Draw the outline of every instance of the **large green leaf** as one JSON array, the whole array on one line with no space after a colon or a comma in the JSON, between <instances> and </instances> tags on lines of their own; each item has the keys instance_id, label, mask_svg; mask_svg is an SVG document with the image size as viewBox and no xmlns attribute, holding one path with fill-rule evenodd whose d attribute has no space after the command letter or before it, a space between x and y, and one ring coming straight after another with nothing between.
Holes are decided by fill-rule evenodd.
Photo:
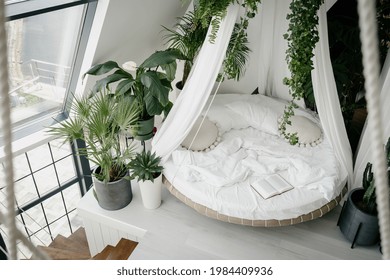
<instances>
[{"instance_id":1,"label":"large green leaf","mask_svg":"<svg viewBox=\"0 0 390 280\"><path fill-rule=\"evenodd\" d=\"M168 95L169 93L169 88L166 87L162 84L160 79L156 72L150 71L143 73L140 77L141 83L148 89L148 93L146 94L150 94L157 99L157 100L163 107L167 105L169 101ZM146 106L148 106L148 104L145 99Z\"/></svg>"},{"instance_id":2,"label":"large green leaf","mask_svg":"<svg viewBox=\"0 0 390 280\"><path fill-rule=\"evenodd\" d=\"M116 92L120 95L124 94L130 91L135 82L135 80L131 79L127 79L122 81L117 85L116 90Z\"/></svg>"},{"instance_id":3,"label":"large green leaf","mask_svg":"<svg viewBox=\"0 0 390 280\"><path fill-rule=\"evenodd\" d=\"M82 79L84 79L87 74L92 75L100 75L105 74L116 68L120 68L118 64L116 62L112 61L107 61L107 62L100 64L98 64L90 68L87 72L83 74Z\"/></svg>"},{"instance_id":4,"label":"large green leaf","mask_svg":"<svg viewBox=\"0 0 390 280\"><path fill-rule=\"evenodd\" d=\"M176 61L176 59L185 60L185 57L179 50L175 49L166 49L168 50L161 51L157 51L154 53L143 62L140 66L142 68L152 68L172 63Z\"/></svg>"},{"instance_id":5,"label":"large green leaf","mask_svg":"<svg viewBox=\"0 0 390 280\"><path fill-rule=\"evenodd\" d=\"M162 106L158 99L149 92L144 96L144 101L146 106L146 110L148 114L148 115L152 116L155 115L159 115L163 112L164 108L164 106Z\"/></svg>"},{"instance_id":6,"label":"large green leaf","mask_svg":"<svg viewBox=\"0 0 390 280\"><path fill-rule=\"evenodd\" d=\"M121 81L119 80L126 79L132 79L132 75L122 70L117 70L117 71L110 75L100 80L98 80L93 88L93 93L95 93L105 88L108 88L108 85L114 82Z\"/></svg>"},{"instance_id":7,"label":"large green leaf","mask_svg":"<svg viewBox=\"0 0 390 280\"><path fill-rule=\"evenodd\" d=\"M171 62L173 63L161 65L161 68L165 71L167 78L169 81L173 81L175 78L176 71L177 65L176 61Z\"/></svg>"}]
</instances>

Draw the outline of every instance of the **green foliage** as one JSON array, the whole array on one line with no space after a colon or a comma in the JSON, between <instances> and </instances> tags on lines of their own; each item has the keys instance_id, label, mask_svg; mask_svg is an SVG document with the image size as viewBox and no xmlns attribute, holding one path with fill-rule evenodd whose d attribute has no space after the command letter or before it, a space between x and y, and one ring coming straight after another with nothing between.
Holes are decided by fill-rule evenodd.
<instances>
[{"instance_id":1,"label":"green foliage","mask_svg":"<svg viewBox=\"0 0 390 280\"><path fill-rule=\"evenodd\" d=\"M182 17L178 18L179 22L171 29L164 27L165 31L169 32L165 36L166 42L170 48L178 48L187 58L184 67L183 79L182 80L184 84L193 65L193 62L201 47L206 37L209 26L211 26L211 31L208 39L211 43L215 42L217 32L222 19L226 16L228 5L240 2L236 0L199 0L195 5L194 12L190 12ZM249 23L249 19L254 17L257 12L257 5L262 1L258 0L245 0L242 4L245 9L245 14L235 26L228 47L223 65L223 73L218 75L218 82L225 78L239 80L244 71L250 50L248 47L247 28Z\"/></svg>"},{"instance_id":2,"label":"green foliage","mask_svg":"<svg viewBox=\"0 0 390 280\"><path fill-rule=\"evenodd\" d=\"M130 127L135 125L138 119L139 107L128 98L126 97L113 98L113 94L109 92L99 92L92 97L74 98L74 102L71 109L71 117L64 121L60 122L49 129L50 134L64 138L64 142L80 139L86 142L86 148L78 148L78 154L86 156L89 160L100 167L100 173L94 174L100 181L109 182L115 181L122 177L127 171L127 161L132 157L133 153L132 149L122 148L120 142L120 134L126 132Z\"/></svg>"},{"instance_id":3,"label":"green foliage","mask_svg":"<svg viewBox=\"0 0 390 280\"><path fill-rule=\"evenodd\" d=\"M239 4L241 2L237 0L199 0L196 11L196 18L201 22L202 26L207 27L211 24L211 31L209 37L210 42L214 42L222 20L226 15L228 6L235 3ZM241 5L246 9L245 18L252 18L256 15L257 11L257 7L261 2L261 0L244 0ZM244 24L242 21L240 25ZM211 23L209 20L211 17Z\"/></svg>"},{"instance_id":4,"label":"green foliage","mask_svg":"<svg viewBox=\"0 0 390 280\"><path fill-rule=\"evenodd\" d=\"M208 28L211 24L211 32L209 36L209 40L212 44L214 42L221 22L226 15L228 6L236 1L234 0L199 0L198 5L196 11L196 18L201 24L204 28Z\"/></svg>"},{"instance_id":5,"label":"green foliage","mask_svg":"<svg viewBox=\"0 0 390 280\"><path fill-rule=\"evenodd\" d=\"M351 123L355 110L366 107L365 99L362 98L364 90L364 81L362 60L360 34L356 4L356 1L351 1L355 6L349 11L344 11L343 7L351 7L350 3L344 3L339 1L334 6L341 5L335 12L331 10L327 13L328 23L329 45L333 71L335 79L341 107L347 132L352 128ZM385 0L376 0L378 30L380 65L382 66L388 50L390 46L390 30L388 26L390 26L390 2Z\"/></svg>"},{"instance_id":6,"label":"green foliage","mask_svg":"<svg viewBox=\"0 0 390 280\"><path fill-rule=\"evenodd\" d=\"M163 51L158 51L154 53L143 62L136 70L135 76L121 67L115 61L108 61L91 67L82 77L84 79L86 75L91 75L98 76L107 74L105 77L97 81L92 90L92 95L100 91L105 88L109 89L110 84L118 82L115 91L116 96L121 96L123 95L131 97L131 100L137 104L139 108L139 119L148 119L150 116L159 115L163 112L167 112L167 108L172 107L168 98L169 93L172 89L171 84L175 77L176 69L176 59L186 59L177 49L168 49ZM158 71L160 67L162 71Z\"/></svg>"},{"instance_id":7,"label":"green foliage","mask_svg":"<svg viewBox=\"0 0 390 280\"><path fill-rule=\"evenodd\" d=\"M236 24L231 38L229 44L225 59L223 63L223 71L218 77L218 81L223 80L224 77L231 79L239 80L243 72L248 56L250 49L246 46L248 45L247 30L249 23L249 19L253 18L258 13L258 6L261 2L261 0L246 0L242 1L234 0L199 0L195 14L196 18L205 26L211 25L211 31L209 36L209 40L212 44L215 41L216 35L222 20L226 15L228 6L231 4L243 2L241 4L245 9L245 15L240 17L240 21ZM206 21L211 18L210 22Z\"/></svg>"},{"instance_id":8,"label":"green foliage","mask_svg":"<svg viewBox=\"0 0 390 280\"><path fill-rule=\"evenodd\" d=\"M286 133L286 125L290 124L289 119L294 114L295 102L305 97L305 86L311 78L311 71L313 68L312 58L314 54L313 50L319 39L317 27L318 23L318 17L317 13L324 0L293 0L290 5L291 12L286 16L289 21L289 25L287 33L284 36L288 43L288 48L286 52L286 58L291 75L291 78L285 78L283 82L289 87L289 91L292 98L290 104L286 106L282 120L279 127L281 132L284 136L292 144L298 144L298 139L296 134L290 134Z\"/></svg>"},{"instance_id":9,"label":"green foliage","mask_svg":"<svg viewBox=\"0 0 390 280\"><path fill-rule=\"evenodd\" d=\"M151 151L143 151L137 154L129 163L129 167L132 179L136 179L139 181L145 181L149 180L153 182L155 178L159 176L163 170L163 168L160 164L161 160L155 153L151 153Z\"/></svg>"},{"instance_id":10,"label":"green foliage","mask_svg":"<svg viewBox=\"0 0 390 280\"><path fill-rule=\"evenodd\" d=\"M368 162L364 171L363 176L362 184L365 191L363 197L364 209L368 212L372 214L375 214L377 210L376 200L375 181L374 175L372 171L372 163ZM389 180L390 180L390 138L389 138L385 147L387 165L388 167L387 171Z\"/></svg>"},{"instance_id":11,"label":"green foliage","mask_svg":"<svg viewBox=\"0 0 390 280\"><path fill-rule=\"evenodd\" d=\"M177 18L177 23L171 29L164 26L163 27L166 32L164 36L165 42L170 48L174 48L179 50L186 58L184 64L184 68L183 75L181 80L184 86L187 79L196 57L205 39L207 34L208 26L204 27L200 22L196 20L194 12L190 11L183 16Z\"/></svg>"},{"instance_id":12,"label":"green foliage","mask_svg":"<svg viewBox=\"0 0 390 280\"><path fill-rule=\"evenodd\" d=\"M364 81L362 60L360 34L357 11L348 15L338 14L333 15L331 12L328 16L329 44L330 53L333 71L334 75L341 108L345 124L348 132L354 113L356 109L365 107L365 99L358 100L358 95L364 91Z\"/></svg>"},{"instance_id":13,"label":"green foliage","mask_svg":"<svg viewBox=\"0 0 390 280\"><path fill-rule=\"evenodd\" d=\"M226 78L229 79L239 80L245 69L246 64L250 50L248 46L248 40L246 32L246 28L248 24L248 18L241 18L242 23L235 25L232 35L230 39L225 58L223 64L223 72ZM222 80L222 74L219 74L218 80Z\"/></svg>"}]
</instances>

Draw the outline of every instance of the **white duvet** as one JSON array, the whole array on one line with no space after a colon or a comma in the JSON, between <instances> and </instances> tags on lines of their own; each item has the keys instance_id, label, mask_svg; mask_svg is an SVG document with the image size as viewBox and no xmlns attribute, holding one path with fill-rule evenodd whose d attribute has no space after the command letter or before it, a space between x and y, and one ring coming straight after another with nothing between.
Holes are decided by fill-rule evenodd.
<instances>
[{"instance_id":1,"label":"white duvet","mask_svg":"<svg viewBox=\"0 0 390 280\"><path fill-rule=\"evenodd\" d=\"M282 114L285 103L265 96L255 95L224 94L217 96L207 117L216 124L220 130L222 141L212 150L208 152L195 152L181 148L174 151L170 159L165 165L164 174L181 193L198 203L226 215L249 219L284 219L293 218L314 210L324 205L338 195L346 178L339 178L339 167L331 147L325 137L322 143L314 147L302 147L292 146L278 136L277 127L277 119ZM251 187L251 183L274 173L280 173L295 189L265 200ZM316 118L303 110L296 114L305 115L317 122Z\"/></svg>"}]
</instances>

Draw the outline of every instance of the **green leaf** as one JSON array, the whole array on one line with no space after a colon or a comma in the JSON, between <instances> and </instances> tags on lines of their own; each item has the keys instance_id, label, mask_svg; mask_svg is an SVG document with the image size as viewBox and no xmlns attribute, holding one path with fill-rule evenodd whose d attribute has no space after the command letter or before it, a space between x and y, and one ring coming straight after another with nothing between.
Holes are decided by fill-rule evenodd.
<instances>
[{"instance_id":1,"label":"green leaf","mask_svg":"<svg viewBox=\"0 0 390 280\"><path fill-rule=\"evenodd\" d=\"M105 88L109 89L108 88L109 84L119 81L123 79L128 79L133 77L128 73L122 70L117 70L117 71L110 75L96 82L93 88L92 93L95 93L104 89Z\"/></svg>"},{"instance_id":2,"label":"green leaf","mask_svg":"<svg viewBox=\"0 0 390 280\"><path fill-rule=\"evenodd\" d=\"M120 68L118 64L116 62L112 61L107 61L107 62L100 64L98 64L90 68L87 72L83 74L82 79L84 79L86 75L100 75L105 74L116 68Z\"/></svg>"},{"instance_id":3,"label":"green leaf","mask_svg":"<svg viewBox=\"0 0 390 280\"><path fill-rule=\"evenodd\" d=\"M169 81L173 81L175 78L176 71L177 65L176 61L171 62L173 63L161 65L161 68L165 71L167 78Z\"/></svg>"},{"instance_id":4,"label":"green leaf","mask_svg":"<svg viewBox=\"0 0 390 280\"><path fill-rule=\"evenodd\" d=\"M178 59L184 60L186 58L185 57L179 50L175 49L170 49L162 51L158 51L154 53L143 62L140 66L142 68L152 68L157 67L162 65L166 65L175 62L177 58Z\"/></svg>"},{"instance_id":5,"label":"green leaf","mask_svg":"<svg viewBox=\"0 0 390 280\"><path fill-rule=\"evenodd\" d=\"M149 71L144 73L143 73L140 78L142 84L148 89L148 94L146 95L150 94L158 100L158 101L161 105L163 107L167 105L169 101L168 95L169 93L169 89L162 84L161 81L156 72L153 72ZM145 99L145 103L147 104L148 103Z\"/></svg>"},{"instance_id":6,"label":"green leaf","mask_svg":"<svg viewBox=\"0 0 390 280\"><path fill-rule=\"evenodd\" d=\"M149 92L144 96L144 99L147 113L151 116L155 115L159 115L163 112L164 108L157 98L154 96Z\"/></svg>"},{"instance_id":7,"label":"green leaf","mask_svg":"<svg viewBox=\"0 0 390 280\"><path fill-rule=\"evenodd\" d=\"M131 79L128 79L121 81L116 88L116 92L120 95L122 95L130 91L135 83L135 80Z\"/></svg>"}]
</instances>

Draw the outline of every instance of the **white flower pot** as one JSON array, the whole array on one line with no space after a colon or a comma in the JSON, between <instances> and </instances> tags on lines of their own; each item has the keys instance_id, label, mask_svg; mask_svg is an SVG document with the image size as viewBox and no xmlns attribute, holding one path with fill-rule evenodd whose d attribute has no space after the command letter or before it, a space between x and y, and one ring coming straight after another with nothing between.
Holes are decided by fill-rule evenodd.
<instances>
[{"instance_id":1,"label":"white flower pot","mask_svg":"<svg viewBox=\"0 0 390 280\"><path fill-rule=\"evenodd\" d=\"M162 174L160 174L160 176L156 178L153 182L149 180L147 181L139 181L139 186L142 199L144 207L148 209L154 209L158 208L161 204L161 194L162 178Z\"/></svg>"}]
</instances>

